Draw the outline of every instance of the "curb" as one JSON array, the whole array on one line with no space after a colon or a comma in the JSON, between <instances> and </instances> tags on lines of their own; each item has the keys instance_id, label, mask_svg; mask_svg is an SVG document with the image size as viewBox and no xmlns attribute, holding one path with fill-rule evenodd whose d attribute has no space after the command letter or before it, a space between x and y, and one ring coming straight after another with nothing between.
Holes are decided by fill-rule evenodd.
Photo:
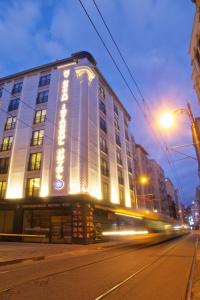
<instances>
[{"instance_id":1,"label":"curb","mask_svg":"<svg viewBox=\"0 0 200 300\"><path fill-rule=\"evenodd\" d=\"M30 260L34 261L43 260L45 259L45 256L39 256L35 257L30 257L18 259L4 261L0 261L0 266L4 266L14 264L20 263Z\"/></svg>"}]
</instances>

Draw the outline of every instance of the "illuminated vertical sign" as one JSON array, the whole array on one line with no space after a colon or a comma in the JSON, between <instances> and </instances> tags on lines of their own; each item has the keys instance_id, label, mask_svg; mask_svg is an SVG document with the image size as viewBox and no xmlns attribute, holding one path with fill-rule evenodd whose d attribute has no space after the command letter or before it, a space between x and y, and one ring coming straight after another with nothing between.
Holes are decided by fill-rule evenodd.
<instances>
[{"instance_id":1,"label":"illuminated vertical sign","mask_svg":"<svg viewBox=\"0 0 200 300\"><path fill-rule=\"evenodd\" d=\"M59 190L63 189L64 185L64 163L66 152L65 146L66 140L66 133L67 127L66 129L67 121L67 103L69 99L69 80L70 70L68 69L63 71L62 76L63 74L63 79L61 85L60 103L58 115L58 127L56 145L56 150L55 171L55 180L54 185L55 189Z\"/></svg>"}]
</instances>

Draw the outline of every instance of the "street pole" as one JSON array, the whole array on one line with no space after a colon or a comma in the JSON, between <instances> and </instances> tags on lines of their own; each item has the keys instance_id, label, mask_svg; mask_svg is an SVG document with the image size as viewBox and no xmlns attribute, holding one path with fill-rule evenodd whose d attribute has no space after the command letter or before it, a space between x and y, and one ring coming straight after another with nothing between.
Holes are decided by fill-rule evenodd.
<instances>
[{"instance_id":1,"label":"street pole","mask_svg":"<svg viewBox=\"0 0 200 300\"><path fill-rule=\"evenodd\" d=\"M192 111L191 107L189 103L187 103L187 107L188 115L190 119L191 123L191 128L193 141L197 157L198 165L198 172L200 178L200 133L199 128L197 122L194 117Z\"/></svg>"}]
</instances>

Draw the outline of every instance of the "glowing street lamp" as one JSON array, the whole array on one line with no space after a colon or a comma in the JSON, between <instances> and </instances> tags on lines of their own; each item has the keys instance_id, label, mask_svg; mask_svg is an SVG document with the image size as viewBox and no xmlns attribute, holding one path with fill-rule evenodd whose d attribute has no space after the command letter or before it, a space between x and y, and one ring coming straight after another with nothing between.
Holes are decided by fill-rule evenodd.
<instances>
[{"instance_id":1,"label":"glowing street lamp","mask_svg":"<svg viewBox=\"0 0 200 300\"><path fill-rule=\"evenodd\" d=\"M149 180L147 176L141 176L139 179L139 183L142 185L144 185L148 184Z\"/></svg>"},{"instance_id":2,"label":"glowing street lamp","mask_svg":"<svg viewBox=\"0 0 200 300\"><path fill-rule=\"evenodd\" d=\"M174 124L174 113L172 112L165 112L165 113L161 115L160 120L160 126L164 128L168 128L167 129L172 127Z\"/></svg>"}]
</instances>

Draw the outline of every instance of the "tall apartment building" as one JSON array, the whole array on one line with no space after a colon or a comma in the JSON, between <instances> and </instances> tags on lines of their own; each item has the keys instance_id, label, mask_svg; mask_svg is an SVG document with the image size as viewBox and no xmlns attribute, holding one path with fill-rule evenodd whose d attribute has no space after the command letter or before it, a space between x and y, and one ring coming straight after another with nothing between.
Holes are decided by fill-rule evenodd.
<instances>
[{"instance_id":1,"label":"tall apartment building","mask_svg":"<svg viewBox=\"0 0 200 300\"><path fill-rule=\"evenodd\" d=\"M130 116L110 86L97 67L95 59L87 52L79 52L66 59L60 60L1 78L0 83L0 212L0 232L46 234L46 241L80 242L84 240L93 240L94 225L99 222L108 205L112 206L130 208L135 206L133 163L131 138L129 130ZM108 217L105 212L104 219Z\"/></svg>"},{"instance_id":2,"label":"tall apartment building","mask_svg":"<svg viewBox=\"0 0 200 300\"><path fill-rule=\"evenodd\" d=\"M153 194L153 179L151 175L151 160L149 159L149 155L147 151L144 148L144 147L139 144L136 144L135 146L136 162L135 160L136 174L136 183L137 197L138 207L141 208L146 208L152 210L154 209ZM141 184L140 179L140 178L144 176L147 177L148 182L146 183L148 184Z\"/></svg>"}]
</instances>

